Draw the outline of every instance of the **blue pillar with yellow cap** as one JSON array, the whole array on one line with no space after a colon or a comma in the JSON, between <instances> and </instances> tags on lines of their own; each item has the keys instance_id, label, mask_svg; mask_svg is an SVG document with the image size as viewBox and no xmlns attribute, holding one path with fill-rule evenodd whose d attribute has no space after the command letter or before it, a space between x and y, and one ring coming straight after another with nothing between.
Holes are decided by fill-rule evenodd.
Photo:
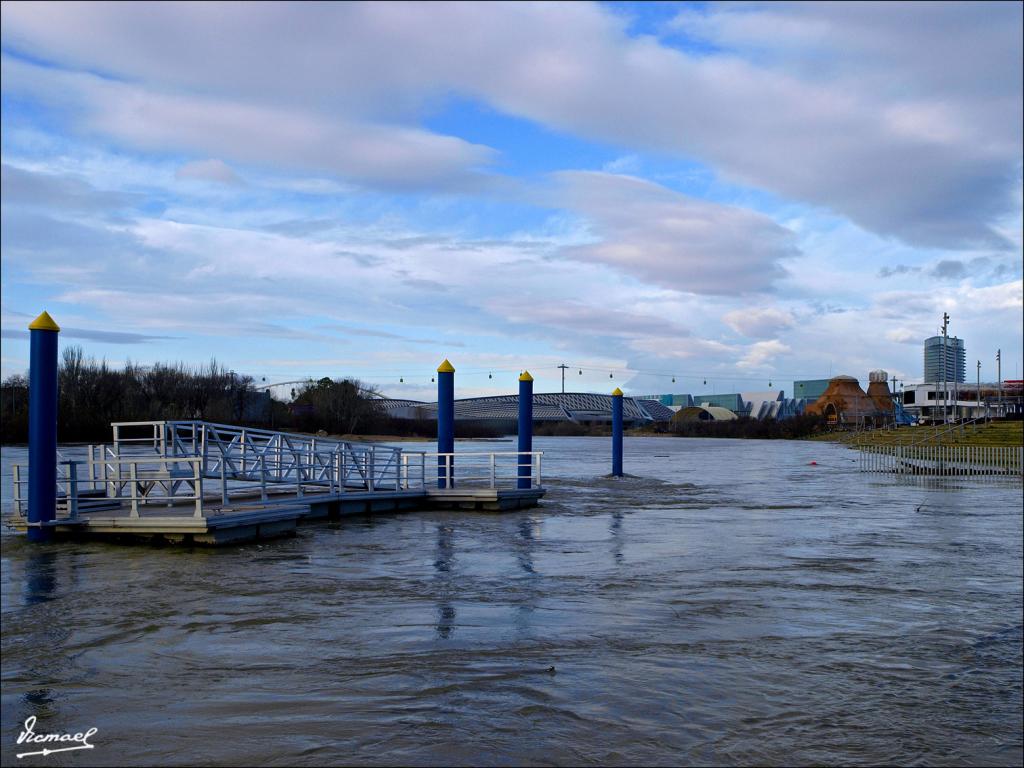
<instances>
[{"instance_id":1,"label":"blue pillar with yellow cap","mask_svg":"<svg viewBox=\"0 0 1024 768\"><path fill-rule=\"evenodd\" d=\"M28 536L29 541L44 542L52 539L53 531L47 524L55 519L56 505L56 476L58 371L57 356L59 327L45 310L30 325L29 441Z\"/></svg>"},{"instance_id":2,"label":"blue pillar with yellow cap","mask_svg":"<svg viewBox=\"0 0 1024 768\"><path fill-rule=\"evenodd\" d=\"M612 394L612 476L623 477L623 392L617 387Z\"/></svg>"},{"instance_id":3,"label":"blue pillar with yellow cap","mask_svg":"<svg viewBox=\"0 0 1024 768\"><path fill-rule=\"evenodd\" d=\"M528 371L524 371L519 378L518 415L518 458L517 487L522 490L531 488L532 456L523 454L529 454L532 450L533 404L533 378Z\"/></svg>"},{"instance_id":4,"label":"blue pillar with yellow cap","mask_svg":"<svg viewBox=\"0 0 1024 768\"><path fill-rule=\"evenodd\" d=\"M454 454L454 375L455 369L446 358L437 369L438 376L437 447L438 454ZM454 456L448 456L438 455L438 488L442 489L454 487Z\"/></svg>"}]
</instances>

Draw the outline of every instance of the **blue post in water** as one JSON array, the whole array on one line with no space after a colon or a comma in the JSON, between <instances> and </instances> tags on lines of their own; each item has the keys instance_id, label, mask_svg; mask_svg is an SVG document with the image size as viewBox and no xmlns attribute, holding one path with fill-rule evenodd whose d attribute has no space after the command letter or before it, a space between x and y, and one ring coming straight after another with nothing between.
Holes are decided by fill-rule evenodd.
<instances>
[{"instance_id":1,"label":"blue post in water","mask_svg":"<svg viewBox=\"0 0 1024 768\"><path fill-rule=\"evenodd\" d=\"M446 358L437 370L438 381L437 453L454 453L454 375L455 369ZM454 457L438 456L438 488L454 487Z\"/></svg>"},{"instance_id":2,"label":"blue post in water","mask_svg":"<svg viewBox=\"0 0 1024 768\"><path fill-rule=\"evenodd\" d=\"M617 387L612 394L612 476L623 477L623 392Z\"/></svg>"},{"instance_id":3,"label":"blue post in water","mask_svg":"<svg viewBox=\"0 0 1024 768\"><path fill-rule=\"evenodd\" d=\"M533 404L533 378L527 370L519 378L518 415L518 450L520 454L517 460L518 465L517 484L518 489L527 489L531 488L532 457L521 455L532 451Z\"/></svg>"},{"instance_id":4,"label":"blue post in water","mask_svg":"<svg viewBox=\"0 0 1024 768\"><path fill-rule=\"evenodd\" d=\"M49 541L54 533L50 527L32 525L54 521L56 506L57 395L58 368L57 357L59 327L45 310L29 325L30 335L29 441L28 540L38 542Z\"/></svg>"}]
</instances>

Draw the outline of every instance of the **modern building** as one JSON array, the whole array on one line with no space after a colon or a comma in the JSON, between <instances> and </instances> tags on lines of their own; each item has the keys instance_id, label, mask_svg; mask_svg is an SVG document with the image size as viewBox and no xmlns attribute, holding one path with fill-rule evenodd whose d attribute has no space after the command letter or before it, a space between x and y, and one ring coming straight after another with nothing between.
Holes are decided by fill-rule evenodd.
<instances>
[{"instance_id":1,"label":"modern building","mask_svg":"<svg viewBox=\"0 0 1024 768\"><path fill-rule=\"evenodd\" d=\"M752 419L763 420L784 420L803 413L804 403L793 398L786 398L783 390L770 390L762 392L745 392L740 394L744 403L745 415Z\"/></svg>"},{"instance_id":2,"label":"modern building","mask_svg":"<svg viewBox=\"0 0 1024 768\"><path fill-rule=\"evenodd\" d=\"M976 384L964 384L945 392L933 382L905 386L902 392L902 401L904 409L921 423L942 423L944 418L948 421L957 421L962 419L1010 417L1024 412L1024 389L1020 382L1004 381L1002 387L997 383L981 382L980 391Z\"/></svg>"},{"instance_id":3,"label":"modern building","mask_svg":"<svg viewBox=\"0 0 1024 768\"><path fill-rule=\"evenodd\" d=\"M535 422L549 422L570 421L582 424L595 424L610 423L612 418L612 395L585 393L536 393L533 398L533 418ZM454 417L456 421L487 421L499 426L510 427L516 423L518 416L518 394L487 397L456 399L454 403ZM395 418L437 419L437 403L395 399L381 399L373 401L377 408ZM660 410L657 416L647 411L636 398L623 397L623 417L626 425L637 425L656 420L667 420L672 414Z\"/></svg>"},{"instance_id":4,"label":"modern building","mask_svg":"<svg viewBox=\"0 0 1024 768\"><path fill-rule=\"evenodd\" d=\"M819 379L817 380L797 380L793 382L793 398L800 400L805 400L809 402L814 402L825 392L829 384L830 379Z\"/></svg>"},{"instance_id":5,"label":"modern building","mask_svg":"<svg viewBox=\"0 0 1024 768\"><path fill-rule=\"evenodd\" d=\"M690 407L705 408L725 408L740 418L783 420L801 414L807 401L785 397L784 390L771 390L762 392L751 392L716 394L657 394L637 396L637 400L651 415L656 420L665 420L660 417L664 413L658 406L676 413Z\"/></svg>"},{"instance_id":6,"label":"modern building","mask_svg":"<svg viewBox=\"0 0 1024 768\"><path fill-rule=\"evenodd\" d=\"M944 336L934 336L925 340L924 344L923 371L923 379L925 383L944 382L964 383L966 375L966 359L964 341L956 337L947 337L944 344Z\"/></svg>"},{"instance_id":7,"label":"modern building","mask_svg":"<svg viewBox=\"0 0 1024 768\"><path fill-rule=\"evenodd\" d=\"M803 403L787 397L781 389L762 392L692 395L684 394L648 395L623 398L624 419L627 424L636 425L651 422L665 422L671 420L681 409L694 408L701 413L702 420L712 417L716 420L724 420L726 411L734 418L744 418L781 420L803 413ZM538 393L534 395L533 414L535 422L550 422L569 421L584 424L611 423L611 395L588 393ZM486 397L459 399L454 402L455 420L489 421L500 427L515 424L518 412L518 394ZM422 419L436 419L437 403L386 398L372 401L379 410L395 418Z\"/></svg>"},{"instance_id":8,"label":"modern building","mask_svg":"<svg viewBox=\"0 0 1024 768\"><path fill-rule=\"evenodd\" d=\"M738 415L747 415L744 401L741 393L728 393L726 394L699 394L693 396L693 404L704 408L713 407L725 408Z\"/></svg>"},{"instance_id":9,"label":"modern building","mask_svg":"<svg viewBox=\"0 0 1024 768\"><path fill-rule=\"evenodd\" d=\"M676 410L693 405L693 397L688 394L652 394L650 395L639 395L637 398L645 401L650 400L656 401L665 406Z\"/></svg>"},{"instance_id":10,"label":"modern building","mask_svg":"<svg viewBox=\"0 0 1024 768\"><path fill-rule=\"evenodd\" d=\"M651 416L654 421L670 421L677 412L673 408L662 403L658 400L635 398L638 405Z\"/></svg>"},{"instance_id":11,"label":"modern building","mask_svg":"<svg viewBox=\"0 0 1024 768\"><path fill-rule=\"evenodd\" d=\"M675 417L676 420L685 422L696 421L723 421L736 420L738 417L734 412L726 408L717 406L690 406L681 409Z\"/></svg>"}]
</instances>

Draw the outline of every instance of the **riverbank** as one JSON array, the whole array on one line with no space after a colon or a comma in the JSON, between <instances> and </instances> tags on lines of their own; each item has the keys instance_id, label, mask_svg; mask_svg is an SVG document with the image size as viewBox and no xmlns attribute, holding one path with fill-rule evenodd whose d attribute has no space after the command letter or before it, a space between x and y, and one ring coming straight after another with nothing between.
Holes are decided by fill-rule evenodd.
<instances>
[{"instance_id":1,"label":"riverbank","mask_svg":"<svg viewBox=\"0 0 1024 768\"><path fill-rule=\"evenodd\" d=\"M342 435L328 434L328 438L351 442L364 443L389 443L412 442L436 442L436 436L386 435L382 434L366 435L346 434ZM455 436L455 442L460 443L466 442L501 443L509 443L514 441L514 436L508 437L461 437Z\"/></svg>"},{"instance_id":2,"label":"riverbank","mask_svg":"<svg viewBox=\"0 0 1024 768\"><path fill-rule=\"evenodd\" d=\"M787 440L802 439L822 433L828 428L826 422L818 415L798 415L784 420L741 418L720 421L688 420L675 420L664 422L656 422L631 430L629 434L637 436L662 436L701 438L726 438L772 440Z\"/></svg>"},{"instance_id":3,"label":"riverbank","mask_svg":"<svg viewBox=\"0 0 1024 768\"><path fill-rule=\"evenodd\" d=\"M916 426L891 429L855 432L833 432L812 436L809 440L865 445L904 445L922 442L939 445L957 445L1003 447L1024 446L1024 421L994 421L986 424L975 424L952 430L947 426Z\"/></svg>"}]
</instances>

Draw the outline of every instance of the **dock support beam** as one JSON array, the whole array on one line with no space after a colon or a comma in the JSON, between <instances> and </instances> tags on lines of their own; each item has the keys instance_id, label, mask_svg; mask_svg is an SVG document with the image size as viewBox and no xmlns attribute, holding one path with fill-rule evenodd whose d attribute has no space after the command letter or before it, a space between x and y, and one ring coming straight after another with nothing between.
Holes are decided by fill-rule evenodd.
<instances>
[{"instance_id":1,"label":"dock support beam","mask_svg":"<svg viewBox=\"0 0 1024 768\"><path fill-rule=\"evenodd\" d=\"M623 477L623 392L617 387L612 394L612 476Z\"/></svg>"},{"instance_id":2,"label":"dock support beam","mask_svg":"<svg viewBox=\"0 0 1024 768\"><path fill-rule=\"evenodd\" d=\"M531 476L532 470L532 456L522 456L532 452L533 404L533 378L528 371L524 371L519 378L518 415L518 457L517 488L522 489L529 489L532 484Z\"/></svg>"},{"instance_id":3,"label":"dock support beam","mask_svg":"<svg viewBox=\"0 0 1024 768\"><path fill-rule=\"evenodd\" d=\"M454 375L455 369L446 358L437 370L438 378L437 449L438 454L454 454ZM441 489L454 487L454 456L438 456L438 476L437 487Z\"/></svg>"},{"instance_id":4,"label":"dock support beam","mask_svg":"<svg viewBox=\"0 0 1024 768\"><path fill-rule=\"evenodd\" d=\"M29 443L28 540L38 542L50 541L54 532L46 525L55 519L56 503L56 474L58 378L57 352L59 327L44 310L30 325ZM68 488L69 495L76 493L78 489Z\"/></svg>"}]
</instances>

